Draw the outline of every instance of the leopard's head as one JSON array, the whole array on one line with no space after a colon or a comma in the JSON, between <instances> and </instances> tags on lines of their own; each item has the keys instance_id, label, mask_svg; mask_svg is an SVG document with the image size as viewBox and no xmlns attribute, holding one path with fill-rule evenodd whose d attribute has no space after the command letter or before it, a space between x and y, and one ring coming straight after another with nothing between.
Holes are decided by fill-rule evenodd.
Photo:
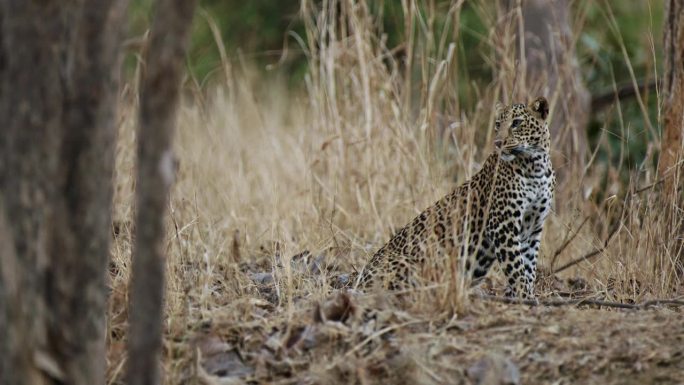
<instances>
[{"instance_id":1,"label":"leopard's head","mask_svg":"<svg viewBox=\"0 0 684 385\"><path fill-rule=\"evenodd\" d=\"M549 110L548 101L543 97L539 97L528 105L522 104L513 104L505 107L498 102L495 123L496 138L494 144L505 160L510 160L516 157L530 156L542 152L549 152L550 146L550 138L547 121Z\"/></svg>"}]
</instances>

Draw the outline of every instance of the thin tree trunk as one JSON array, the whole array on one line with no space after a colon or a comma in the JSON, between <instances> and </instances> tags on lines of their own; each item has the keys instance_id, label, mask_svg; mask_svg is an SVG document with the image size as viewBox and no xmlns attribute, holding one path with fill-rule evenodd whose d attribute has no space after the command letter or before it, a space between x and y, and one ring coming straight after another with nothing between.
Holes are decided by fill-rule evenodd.
<instances>
[{"instance_id":1,"label":"thin tree trunk","mask_svg":"<svg viewBox=\"0 0 684 385\"><path fill-rule=\"evenodd\" d=\"M514 72L519 76L511 81L510 91L513 97L523 102L540 95L546 96L552 103L552 117L550 128L555 151L552 155L558 178L560 183L568 177L564 171L568 169L582 170L587 156L588 146L586 132L591 106L591 97L581 78L579 66L574 49L574 37L570 21L570 0L529 0L518 2L511 0L503 0L503 10L507 16L509 31L517 38L515 56L523 73Z\"/></svg>"},{"instance_id":2,"label":"thin tree trunk","mask_svg":"<svg viewBox=\"0 0 684 385\"><path fill-rule=\"evenodd\" d=\"M128 338L128 381L129 385L156 384L160 382L160 356L162 340L163 301L165 264L164 251L165 236L164 223L169 191L175 172L174 158L171 147L174 134L180 84L187 41L196 0L159 0L151 33L146 70L142 84L138 145L138 157L136 243L133 259L132 296L130 315L130 330Z\"/></svg>"},{"instance_id":3,"label":"thin tree trunk","mask_svg":"<svg viewBox=\"0 0 684 385\"><path fill-rule=\"evenodd\" d=\"M664 178L662 194L665 207L665 214L663 219L673 234L681 234L684 230L681 212L678 208L682 206L684 195L681 182L684 175L684 166L682 165L684 150L683 138L684 134L684 0L668 0L665 7L664 44L664 53L665 59L662 96L663 106L663 134L658 169L660 178ZM684 246L681 237L672 237L673 244L669 249L673 251L671 259L675 264L676 271L680 276L684 275Z\"/></svg>"},{"instance_id":4,"label":"thin tree trunk","mask_svg":"<svg viewBox=\"0 0 684 385\"><path fill-rule=\"evenodd\" d=\"M3 245L0 263L0 384L39 384L56 380L72 384L103 383L105 374L105 340L106 266L109 255L116 100L118 92L119 47L126 2L119 0L93 2L29 1L14 0L2 2L0 62L1 79L0 108L4 131L0 138L0 239Z\"/></svg>"},{"instance_id":5,"label":"thin tree trunk","mask_svg":"<svg viewBox=\"0 0 684 385\"><path fill-rule=\"evenodd\" d=\"M665 10L664 43L665 69L664 73L662 97L663 103L663 134L659 164L659 172L661 177L665 177L664 186L665 192L670 195L674 193L679 179L677 170L683 168L677 163L682 161L684 128L684 0L667 0Z\"/></svg>"},{"instance_id":6,"label":"thin tree trunk","mask_svg":"<svg viewBox=\"0 0 684 385\"><path fill-rule=\"evenodd\" d=\"M127 0L101 0L96 2L84 1L79 9L68 15L67 23L71 27L65 65L69 74L64 86L64 112L62 119L64 130L60 152L57 192L62 198L55 207L51 248L54 253L63 257L53 268L54 280L53 294L70 300L47 303L56 324L49 336L59 350L58 355L71 358L62 366L70 383L89 384L103 380L106 368L104 332L106 327L107 292L106 278L111 232L111 209L113 194L114 151L116 142L116 117L119 83L121 43Z\"/></svg>"},{"instance_id":7,"label":"thin tree trunk","mask_svg":"<svg viewBox=\"0 0 684 385\"><path fill-rule=\"evenodd\" d=\"M3 241L7 241L0 266L3 299L0 303L6 328L2 328L3 337L0 341L0 354L4 363L0 376L3 384L17 384L42 383L45 379L33 360L33 355L47 348L47 320L44 313L46 285L44 281L50 260L45 235L49 232L46 225L54 190L52 184L56 178L56 165L62 101L59 68L59 54L49 47L63 44L58 34L52 33L51 29L62 29L58 17L40 24L51 14L60 14L56 5L42 7L30 2L2 2L2 81L0 102L3 130L0 140L0 177L2 204ZM36 73L42 74L38 80Z\"/></svg>"}]
</instances>

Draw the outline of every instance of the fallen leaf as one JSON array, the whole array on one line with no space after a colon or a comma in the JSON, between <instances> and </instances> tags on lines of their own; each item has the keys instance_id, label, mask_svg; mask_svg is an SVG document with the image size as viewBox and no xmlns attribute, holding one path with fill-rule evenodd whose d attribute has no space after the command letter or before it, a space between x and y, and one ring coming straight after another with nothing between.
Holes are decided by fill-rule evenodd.
<instances>
[{"instance_id":1,"label":"fallen leaf","mask_svg":"<svg viewBox=\"0 0 684 385\"><path fill-rule=\"evenodd\" d=\"M499 354L488 354L467 369L467 375L476 385L516 385L520 384L520 372L517 366L509 359Z\"/></svg>"},{"instance_id":2,"label":"fallen leaf","mask_svg":"<svg viewBox=\"0 0 684 385\"><path fill-rule=\"evenodd\" d=\"M195 348L199 351L201 367L205 370L208 375L219 377L244 377L253 374L254 369L244 363L238 351L231 345L222 341L218 336L212 335L205 335L195 340Z\"/></svg>"},{"instance_id":3,"label":"fallen leaf","mask_svg":"<svg viewBox=\"0 0 684 385\"><path fill-rule=\"evenodd\" d=\"M328 321L345 322L348 318L356 313L356 306L354 305L350 296L347 292L338 292L328 299L324 303L316 306L314 314L314 321L320 323Z\"/></svg>"}]
</instances>

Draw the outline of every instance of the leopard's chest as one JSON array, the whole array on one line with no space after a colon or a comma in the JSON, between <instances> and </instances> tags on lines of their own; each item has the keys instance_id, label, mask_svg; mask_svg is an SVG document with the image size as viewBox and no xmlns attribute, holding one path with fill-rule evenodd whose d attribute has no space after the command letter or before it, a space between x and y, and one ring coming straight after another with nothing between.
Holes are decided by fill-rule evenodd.
<instances>
[{"instance_id":1,"label":"leopard's chest","mask_svg":"<svg viewBox=\"0 0 684 385\"><path fill-rule=\"evenodd\" d=\"M510 178L502 180L503 184L501 197L505 200L504 205L515 209L515 211L525 215L536 213L543 218L547 215L550 210L555 180L553 169L549 157L545 155L528 159L523 159L509 164L510 170L507 174L511 177Z\"/></svg>"},{"instance_id":2,"label":"leopard's chest","mask_svg":"<svg viewBox=\"0 0 684 385\"><path fill-rule=\"evenodd\" d=\"M548 177L544 176L539 178L524 180L524 194L526 202L526 208L529 209L533 207L546 208L550 208L552 199L553 183L553 173Z\"/></svg>"},{"instance_id":3,"label":"leopard's chest","mask_svg":"<svg viewBox=\"0 0 684 385\"><path fill-rule=\"evenodd\" d=\"M551 164L549 158L544 158L532 165L528 167L518 182L518 185L521 191L522 203L521 211L523 214L523 227L531 227L535 228L541 225L550 212L553 199L553 193L555 181L555 175Z\"/></svg>"}]
</instances>

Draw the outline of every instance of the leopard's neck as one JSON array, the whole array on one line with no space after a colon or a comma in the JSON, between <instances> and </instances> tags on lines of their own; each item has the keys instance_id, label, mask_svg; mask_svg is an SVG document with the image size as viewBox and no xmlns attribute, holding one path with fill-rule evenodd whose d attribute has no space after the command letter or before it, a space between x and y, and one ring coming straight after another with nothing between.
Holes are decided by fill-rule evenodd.
<instances>
[{"instance_id":1,"label":"leopard's neck","mask_svg":"<svg viewBox=\"0 0 684 385\"><path fill-rule=\"evenodd\" d=\"M517 155L513 159L507 160L501 157L499 153L495 152L491 153L486 160L482 168L472 179L478 179L488 175L494 175L498 170L509 169L519 175L534 177L547 174L553 169L549 152L541 149L539 152L532 154Z\"/></svg>"}]
</instances>

